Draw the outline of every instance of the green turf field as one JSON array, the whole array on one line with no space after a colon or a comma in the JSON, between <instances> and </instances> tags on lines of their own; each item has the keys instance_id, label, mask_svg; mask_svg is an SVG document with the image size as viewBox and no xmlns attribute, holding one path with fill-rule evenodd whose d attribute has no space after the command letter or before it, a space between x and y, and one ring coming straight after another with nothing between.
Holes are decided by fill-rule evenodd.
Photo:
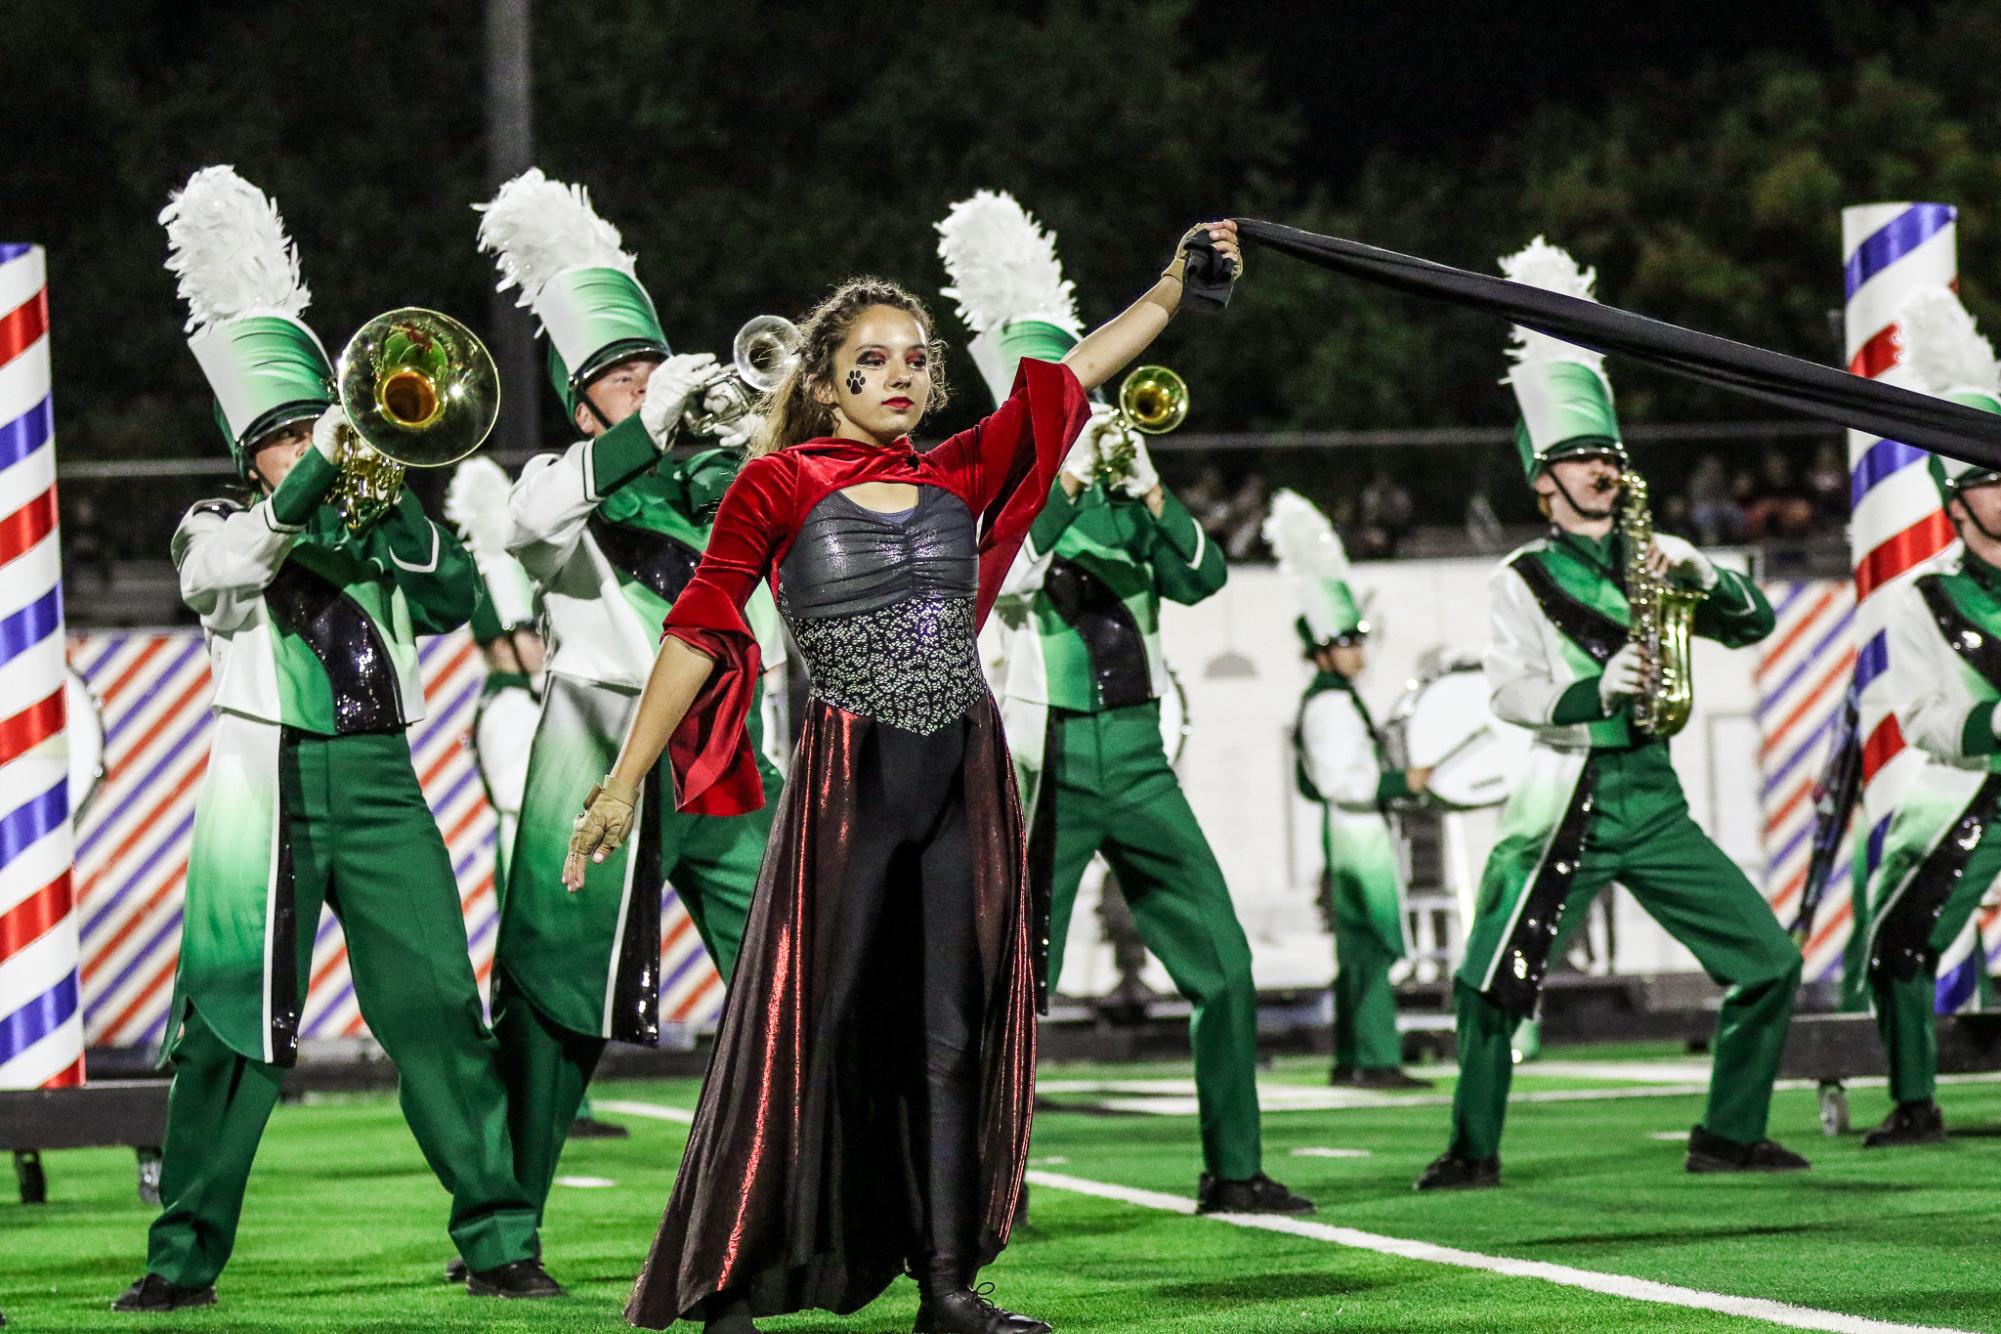
<instances>
[{"instance_id":1,"label":"green turf field","mask_svg":"<svg viewBox=\"0 0 2001 1334\"><path fill-rule=\"evenodd\" d=\"M1680 1171L1681 1144L1668 1139L1700 1116L1701 1099L1636 1075L1630 1063L1672 1054L1631 1048L1592 1053L1555 1049L1553 1074L1525 1067L1516 1093L1564 1097L1516 1106L1504 1152L1505 1189L1478 1195L1415 1196L1409 1181L1442 1145L1448 1110L1437 1103L1271 1111L1266 1120L1268 1170L1320 1201L1312 1236L1269 1231L1169 1211L1158 1198L1108 1199L1076 1191L1112 1187L1190 1199L1198 1166L1192 1117L1141 1112L1134 1104L1182 1097L1185 1066L1045 1067L1053 1104L1037 1119L1032 1222L988 1275L1004 1304L1045 1317L1065 1331L1375 1331L1772 1330L1780 1324L1421 1258L1380 1239L1437 1244L1491 1260L1531 1261L1691 1290L1801 1305L1791 1327L1853 1330L1927 1326L2001 1332L2001 1083L1951 1085L1941 1097L1960 1139L1942 1148L1863 1154L1857 1138L1823 1139L1808 1090L1779 1094L1773 1132L1815 1159L1815 1171L1800 1178L1693 1178ZM35 1209L0 1202L0 1305L14 1330L611 1330L669 1188L685 1127L626 1106L600 1112L631 1127L631 1140L577 1142L568 1152L544 1237L549 1268L573 1293L560 1303L477 1302L441 1281L446 1203L388 1097L353 1097L280 1108L255 1171L238 1250L212 1309L163 1317L113 1317L104 1307L141 1270L149 1211L135 1200L130 1153L105 1150L48 1154L52 1203ZM810 1315L766 1323L770 1331L908 1331L916 1301L907 1283L853 1318ZM600 1101L674 1110L693 1107L694 1081L605 1084ZM1269 1104L1319 1096L1321 1064L1286 1060L1267 1074ZM1856 1092L1857 1121L1881 1115L1882 1092ZM1598 1080L1574 1064L1585 1055L1611 1060ZM1592 1087L1624 1097L1577 1098Z\"/></svg>"}]
</instances>

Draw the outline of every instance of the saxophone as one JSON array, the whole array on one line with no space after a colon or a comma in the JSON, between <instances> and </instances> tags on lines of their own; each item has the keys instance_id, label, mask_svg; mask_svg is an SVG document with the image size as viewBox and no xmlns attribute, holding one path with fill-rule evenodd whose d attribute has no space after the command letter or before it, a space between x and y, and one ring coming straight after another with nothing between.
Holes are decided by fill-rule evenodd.
<instances>
[{"instance_id":1,"label":"saxophone","mask_svg":"<svg viewBox=\"0 0 2001 1334\"><path fill-rule=\"evenodd\" d=\"M1693 615L1705 595L1676 585L1653 571L1648 562L1654 534L1647 482L1640 474L1628 470L1624 475L1625 492L1618 517L1625 550L1625 590L1630 613L1629 640L1639 646L1648 684L1633 704L1633 720L1640 731L1652 737L1667 738L1684 729L1693 705L1692 666L1690 644Z\"/></svg>"}]
</instances>

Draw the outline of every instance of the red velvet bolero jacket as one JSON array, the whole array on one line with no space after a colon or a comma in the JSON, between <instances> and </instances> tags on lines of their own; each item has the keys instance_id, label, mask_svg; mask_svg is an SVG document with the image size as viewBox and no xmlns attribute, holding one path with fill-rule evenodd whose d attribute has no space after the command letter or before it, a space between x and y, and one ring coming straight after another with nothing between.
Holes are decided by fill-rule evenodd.
<instances>
[{"instance_id":1,"label":"red velvet bolero jacket","mask_svg":"<svg viewBox=\"0 0 2001 1334\"><path fill-rule=\"evenodd\" d=\"M669 745L680 809L696 814L737 815L762 805L762 790L744 724L761 666L759 649L741 611L759 581L768 579L777 590L777 571L806 517L827 494L866 482L908 483L941 487L959 497L977 521L979 565L976 617L981 624L1027 532L1047 498L1062 460L1088 416L1089 403L1074 374L1063 364L1023 359L1009 398L983 421L920 454L906 438L887 448L826 437L746 462L721 503L703 560L668 614L664 630L715 660L715 668Z\"/></svg>"}]
</instances>

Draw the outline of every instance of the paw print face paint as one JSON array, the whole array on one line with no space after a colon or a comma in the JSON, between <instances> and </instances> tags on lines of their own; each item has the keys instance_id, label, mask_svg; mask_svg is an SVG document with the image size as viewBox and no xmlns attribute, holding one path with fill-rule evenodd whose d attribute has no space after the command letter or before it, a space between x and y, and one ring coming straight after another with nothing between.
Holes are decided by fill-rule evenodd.
<instances>
[{"instance_id":1,"label":"paw print face paint","mask_svg":"<svg viewBox=\"0 0 2001 1334\"><path fill-rule=\"evenodd\" d=\"M888 444L908 434L922 418L932 396L929 332L912 313L894 306L871 306L857 318L833 357L831 390L839 434Z\"/></svg>"}]
</instances>

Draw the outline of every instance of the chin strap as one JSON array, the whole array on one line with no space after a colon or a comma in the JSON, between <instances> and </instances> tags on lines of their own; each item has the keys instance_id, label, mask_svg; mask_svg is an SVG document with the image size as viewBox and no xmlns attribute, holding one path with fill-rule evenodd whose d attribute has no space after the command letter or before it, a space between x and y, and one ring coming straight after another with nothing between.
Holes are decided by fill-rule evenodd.
<instances>
[{"instance_id":1,"label":"chin strap","mask_svg":"<svg viewBox=\"0 0 2001 1334\"><path fill-rule=\"evenodd\" d=\"M1549 471L1548 476L1574 512L1583 518L1594 521L1613 517L1617 507L1616 500L1612 506L1599 511L1590 510L1581 505L1554 471Z\"/></svg>"},{"instance_id":2,"label":"chin strap","mask_svg":"<svg viewBox=\"0 0 2001 1334\"><path fill-rule=\"evenodd\" d=\"M1978 519L1971 507L1961 499L1960 507L1965 519L1955 522L1955 529L1962 522L1969 523L1981 534L1991 542L2001 544L2001 534L1991 530Z\"/></svg>"}]
</instances>

